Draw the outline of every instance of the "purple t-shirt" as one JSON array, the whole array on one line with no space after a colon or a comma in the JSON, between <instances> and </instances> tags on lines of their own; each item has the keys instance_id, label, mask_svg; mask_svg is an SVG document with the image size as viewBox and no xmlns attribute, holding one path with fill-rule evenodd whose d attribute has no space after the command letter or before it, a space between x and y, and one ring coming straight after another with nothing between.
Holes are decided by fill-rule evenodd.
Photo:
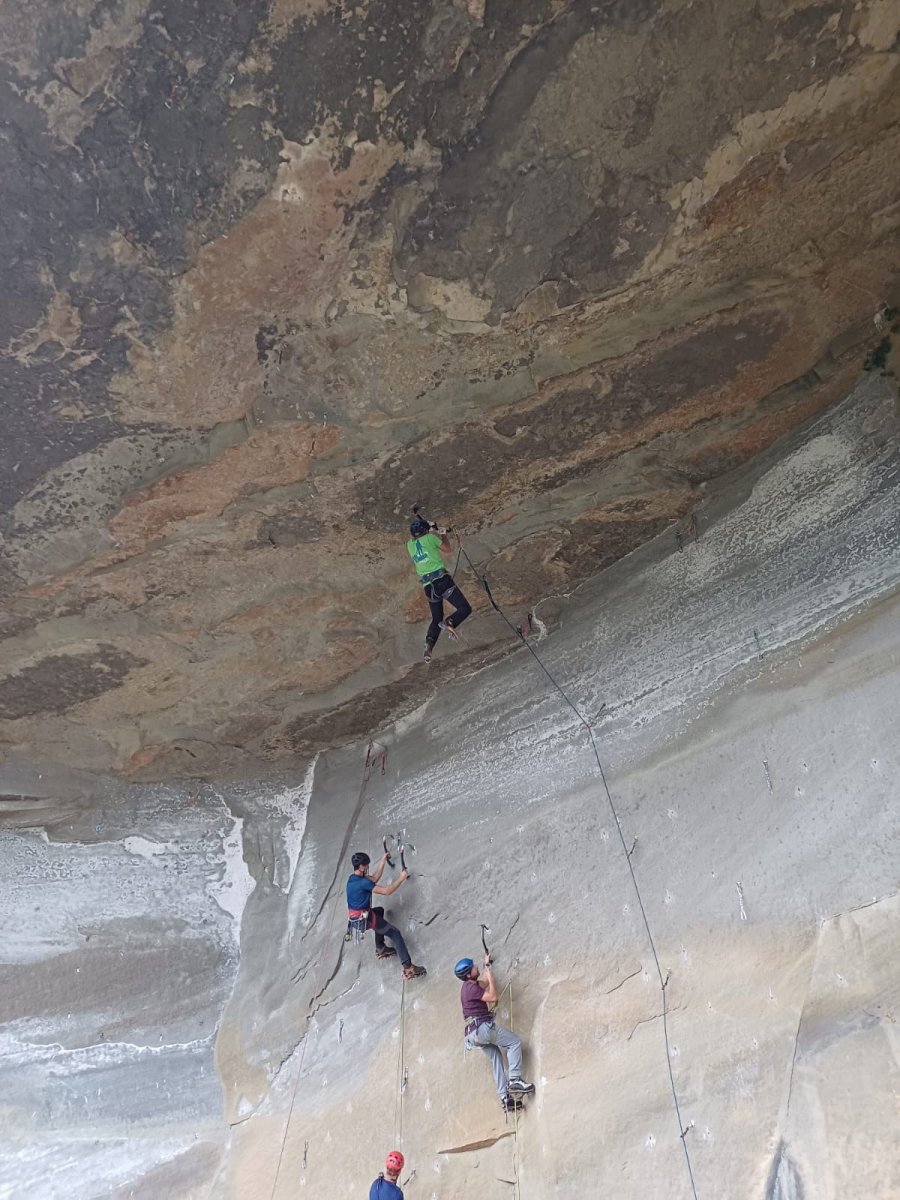
<instances>
[{"instance_id":1,"label":"purple t-shirt","mask_svg":"<svg viewBox=\"0 0 900 1200\"><path fill-rule=\"evenodd\" d=\"M484 991L476 981L468 980L462 984L460 995L463 1015L466 1019L483 1018L490 1018L492 1014L490 1009L483 999Z\"/></svg>"}]
</instances>

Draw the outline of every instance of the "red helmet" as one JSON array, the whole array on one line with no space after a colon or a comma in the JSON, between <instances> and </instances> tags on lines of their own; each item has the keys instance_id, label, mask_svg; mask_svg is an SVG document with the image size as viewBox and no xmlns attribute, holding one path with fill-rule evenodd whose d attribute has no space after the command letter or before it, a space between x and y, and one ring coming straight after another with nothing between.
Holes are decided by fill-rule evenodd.
<instances>
[{"instance_id":1,"label":"red helmet","mask_svg":"<svg viewBox=\"0 0 900 1200\"><path fill-rule=\"evenodd\" d=\"M405 1160L401 1152L394 1150L387 1155L385 1166L387 1171L393 1173L399 1173L403 1168Z\"/></svg>"}]
</instances>

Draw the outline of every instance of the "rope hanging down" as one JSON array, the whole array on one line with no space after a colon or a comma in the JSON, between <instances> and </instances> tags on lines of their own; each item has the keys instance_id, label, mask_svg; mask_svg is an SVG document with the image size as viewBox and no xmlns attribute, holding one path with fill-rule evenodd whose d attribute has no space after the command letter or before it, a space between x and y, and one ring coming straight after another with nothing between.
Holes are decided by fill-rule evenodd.
<instances>
[{"instance_id":1,"label":"rope hanging down","mask_svg":"<svg viewBox=\"0 0 900 1200\"><path fill-rule=\"evenodd\" d=\"M551 684L574 714L587 733L609 807L612 814L630 875L657 973L662 997L662 1018L668 1075L691 1190L694 1200L698 1198L686 1136L690 1129L683 1122L671 1062L671 1052L668 1029L667 988L669 974L663 975L645 907L619 817L614 803L591 725L545 665L531 643L523 635L521 629L516 627L493 597L487 578L478 571L458 537L460 554L464 557L493 608L527 649Z\"/></svg>"},{"instance_id":2,"label":"rope hanging down","mask_svg":"<svg viewBox=\"0 0 900 1200\"><path fill-rule=\"evenodd\" d=\"M307 1027L301 1043L300 1057L276 1165L276 1169L269 1200L274 1200L277 1188L290 1126L294 1111L299 1083L302 1077L305 1058L312 1031L312 1024L319 1006L317 1002L321 995L319 988L320 973L324 959L324 952L318 956L314 976L314 988L307 1016ZM360 813L365 802L367 787L371 777L371 766L381 757L382 773L384 769L384 750L380 756L371 754L372 745L370 744L365 763L357 805ZM333 904L324 943L326 947L331 943L335 915L339 905ZM319 913L321 914L329 900L339 898L340 892L339 888L332 892L333 880ZM338 954L343 954L343 944Z\"/></svg>"},{"instance_id":3,"label":"rope hanging down","mask_svg":"<svg viewBox=\"0 0 900 1200\"><path fill-rule=\"evenodd\" d=\"M405 1062L405 980L401 980L401 992L399 1014L399 1034L398 1059L394 1113L395 1143L402 1148L403 1136L403 1108L404 1096L408 1080L408 1073Z\"/></svg>"}]
</instances>

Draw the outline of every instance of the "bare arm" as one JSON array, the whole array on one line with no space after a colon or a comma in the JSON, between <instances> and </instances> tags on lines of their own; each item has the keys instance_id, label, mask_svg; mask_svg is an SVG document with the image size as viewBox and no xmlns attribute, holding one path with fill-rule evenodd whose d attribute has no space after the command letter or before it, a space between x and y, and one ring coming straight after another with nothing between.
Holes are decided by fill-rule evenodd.
<instances>
[{"instance_id":1,"label":"bare arm","mask_svg":"<svg viewBox=\"0 0 900 1200\"><path fill-rule=\"evenodd\" d=\"M447 530L443 528L439 528L432 524L430 531L438 535L441 540L439 549L442 554L451 554L452 548Z\"/></svg>"},{"instance_id":2,"label":"bare arm","mask_svg":"<svg viewBox=\"0 0 900 1200\"><path fill-rule=\"evenodd\" d=\"M498 1000L498 995L494 978L490 966L490 958L486 961L483 974L487 981L487 984L484 991L483 999L486 1004L496 1004Z\"/></svg>"},{"instance_id":3,"label":"bare arm","mask_svg":"<svg viewBox=\"0 0 900 1200\"><path fill-rule=\"evenodd\" d=\"M384 887L376 886L373 890L375 894L387 896L393 894L402 884L408 877L408 871L404 869L393 883Z\"/></svg>"},{"instance_id":4,"label":"bare arm","mask_svg":"<svg viewBox=\"0 0 900 1200\"><path fill-rule=\"evenodd\" d=\"M378 884L383 873L387 861L388 855L385 853L373 873L371 873L369 877L373 883Z\"/></svg>"}]
</instances>

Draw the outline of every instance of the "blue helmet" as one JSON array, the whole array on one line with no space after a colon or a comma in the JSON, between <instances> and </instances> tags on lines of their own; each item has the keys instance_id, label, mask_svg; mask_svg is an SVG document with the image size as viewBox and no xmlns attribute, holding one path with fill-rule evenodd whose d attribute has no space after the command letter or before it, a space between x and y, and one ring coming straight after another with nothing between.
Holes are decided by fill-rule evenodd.
<instances>
[{"instance_id":1,"label":"blue helmet","mask_svg":"<svg viewBox=\"0 0 900 1200\"><path fill-rule=\"evenodd\" d=\"M429 522L424 518L418 514L416 514L410 525L410 532L413 537L420 537L429 532L430 528Z\"/></svg>"},{"instance_id":2,"label":"blue helmet","mask_svg":"<svg viewBox=\"0 0 900 1200\"><path fill-rule=\"evenodd\" d=\"M461 980L465 980L474 965L474 961L470 958L461 958L456 964L454 968L455 975Z\"/></svg>"}]
</instances>

